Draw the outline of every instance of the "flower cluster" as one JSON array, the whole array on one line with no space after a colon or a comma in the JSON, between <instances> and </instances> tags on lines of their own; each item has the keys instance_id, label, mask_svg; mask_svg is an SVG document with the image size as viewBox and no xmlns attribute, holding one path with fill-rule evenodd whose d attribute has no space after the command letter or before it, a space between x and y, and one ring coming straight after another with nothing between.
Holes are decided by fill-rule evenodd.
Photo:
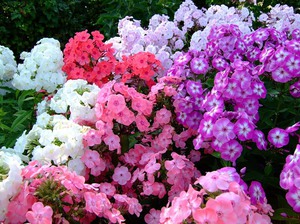
<instances>
[{"instance_id":1,"label":"flower cluster","mask_svg":"<svg viewBox=\"0 0 300 224\"><path fill-rule=\"evenodd\" d=\"M7 86L12 87L11 82L10 82L12 79L17 70L17 64L15 60L13 52L8 48L3 46L0 46L0 82L1 86ZM4 90L0 90L0 93L3 94L6 92Z\"/></svg>"},{"instance_id":2,"label":"flower cluster","mask_svg":"<svg viewBox=\"0 0 300 224\"><path fill-rule=\"evenodd\" d=\"M300 125L295 119L280 122L282 111L289 110L298 117L298 98L300 94L300 33L299 29L279 30L273 27L262 28L252 31L252 13L247 9L229 8L223 5L199 10L191 0L185 0L175 14L174 21L169 21L169 17L164 15L153 15L147 29L142 28L139 21L127 16L119 22L119 36L104 42L104 37L98 30L89 34L87 30L78 33L70 39L64 51L64 58L56 62L67 75L67 81L53 93L44 98L37 106L37 121L30 131L24 133L17 141L13 150L28 164L17 178L19 189L4 197L5 205L0 221L11 223L25 222L38 223L85 223L98 222L121 223L135 219L140 222L153 223L270 223L273 209L268 203L263 187L268 181L276 179L270 176L265 180L260 170L253 168L258 163L263 166L282 160L287 148L295 143L291 137L297 137ZM280 186L287 191L286 199L296 212L300 212L299 203L300 192L298 158L300 148L298 143L293 155L288 155L280 177ZM57 47L54 40L44 39L32 52L24 55L24 65L19 65L19 70L33 78L44 65L51 67L46 61L43 49L34 50L40 46L51 43ZM9 181L12 161L0 163L2 182ZM279 97L295 102L295 108L282 108L281 102L276 105L272 105ZM245 173L247 158L265 157L250 168L255 170ZM276 113L269 122L263 120L264 113ZM236 170L239 166L244 167L239 174ZM278 169L270 170L275 176ZM35 63L36 58L44 63ZM265 174L270 171L265 168Z\"/></svg>"},{"instance_id":3,"label":"flower cluster","mask_svg":"<svg viewBox=\"0 0 300 224\"><path fill-rule=\"evenodd\" d=\"M115 62L116 60L113 54L115 52L111 46L113 44L107 44L103 43L104 37L99 31L92 31L92 40L90 35L86 30L81 32L77 32L75 36L69 40L64 50L64 64L62 69L67 75L67 79L82 79L86 80L90 83L94 83L99 86L107 82L110 75L114 70Z\"/></svg>"},{"instance_id":4,"label":"flower cluster","mask_svg":"<svg viewBox=\"0 0 300 224\"><path fill-rule=\"evenodd\" d=\"M63 61L63 55L60 49L60 42L52 38L43 38L37 42L37 45L29 52L23 52L21 55L21 59L24 60L23 64L18 64L18 72L14 76L12 82L14 87L20 90L26 90L33 89L37 91L41 90L45 90L50 93L54 92L58 88L65 82L66 78L64 72L62 71Z\"/></svg>"},{"instance_id":5,"label":"flower cluster","mask_svg":"<svg viewBox=\"0 0 300 224\"><path fill-rule=\"evenodd\" d=\"M74 170L80 174L84 173L84 166L80 159L84 152L84 148L82 140L84 135L89 129L88 127L77 124L62 115L50 115L45 112L37 117L37 122L27 134L24 132L22 136L17 141L14 148L15 152L27 155L30 160L35 160L39 161L43 164L52 163L59 165L63 164L68 165L69 170Z\"/></svg>"},{"instance_id":6,"label":"flower cluster","mask_svg":"<svg viewBox=\"0 0 300 224\"><path fill-rule=\"evenodd\" d=\"M282 31L286 31L291 32L295 29L298 29L300 24L300 15L294 12L294 8L287 5L283 5L277 4L275 6L271 7L270 11L267 13L263 13L259 16L258 20L268 27L273 27L277 29L275 30Z\"/></svg>"},{"instance_id":7,"label":"flower cluster","mask_svg":"<svg viewBox=\"0 0 300 224\"><path fill-rule=\"evenodd\" d=\"M117 202L122 200L115 197L116 202L113 206L103 191L102 185L98 184L90 185L85 183L84 177L70 171L65 166L59 166L41 165L36 161L30 163L22 171L23 182L18 193L11 200L8 205L6 217L6 221L10 223L23 223L27 220L31 223L68 223L72 220L82 223L90 223L98 216L106 219L113 223L120 223L125 220L117 208ZM122 199L126 199L125 195ZM123 195L119 195L121 198Z\"/></svg>"},{"instance_id":8,"label":"flower cluster","mask_svg":"<svg viewBox=\"0 0 300 224\"><path fill-rule=\"evenodd\" d=\"M61 114L67 117L69 120L76 121L76 123L84 124L85 123L94 122L96 118L93 108L95 105L97 96L99 92L99 87L95 85L88 84L86 80L80 79L75 80L69 80L64 84L62 88L58 89L54 95L50 95L44 98L44 100L37 105L37 114L38 116L46 111L50 115L54 113L57 114Z\"/></svg>"},{"instance_id":9,"label":"flower cluster","mask_svg":"<svg viewBox=\"0 0 300 224\"><path fill-rule=\"evenodd\" d=\"M7 211L7 208L11 198L17 194L22 183L21 168L22 170L22 162L19 156L10 152L13 150L9 150L3 147L0 150L0 202L1 206L0 211L0 221L6 220L5 219Z\"/></svg>"},{"instance_id":10,"label":"flower cluster","mask_svg":"<svg viewBox=\"0 0 300 224\"><path fill-rule=\"evenodd\" d=\"M204 176L199 177L194 183L194 187L190 185L188 191L182 191L179 196L174 198L171 203L171 206L164 207L159 211L152 210L145 218L146 224L163 223L178 224L183 222L192 223L249 223L271 223L269 216L273 211L269 204L267 202L264 191L259 182L253 181L248 189L234 168L223 168L212 172L209 172ZM200 186L201 190L197 190Z\"/></svg>"},{"instance_id":11,"label":"flower cluster","mask_svg":"<svg viewBox=\"0 0 300 224\"><path fill-rule=\"evenodd\" d=\"M282 171L280 175L280 185L283 189L288 190L287 195L286 193L286 198L289 204L293 207L294 211L299 212L300 212L300 206L299 202L300 190L299 180L300 174L299 164L300 150L300 146L298 143L295 150L293 155L289 155L286 159L286 162Z\"/></svg>"}]
</instances>

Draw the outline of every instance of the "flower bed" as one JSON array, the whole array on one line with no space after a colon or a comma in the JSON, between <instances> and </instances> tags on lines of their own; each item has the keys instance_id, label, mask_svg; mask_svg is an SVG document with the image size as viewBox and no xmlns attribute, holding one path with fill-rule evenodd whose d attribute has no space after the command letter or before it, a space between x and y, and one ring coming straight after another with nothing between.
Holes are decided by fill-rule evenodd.
<instances>
[{"instance_id":1,"label":"flower bed","mask_svg":"<svg viewBox=\"0 0 300 224\"><path fill-rule=\"evenodd\" d=\"M18 138L13 147L2 147L0 151L0 205L0 222L9 223L90 223L94 222L115 223L270 223L282 220L299 221L300 203L299 164L300 31L297 27L298 19L287 20L286 16L298 18L290 9L274 21L275 12L283 6L277 5L270 13L259 16L266 26L256 29L252 28L253 13L246 8L236 8L224 6L212 6L208 9L198 9L191 0L187 0L177 9L173 22L166 15L153 15L147 28L141 27L139 22L130 17L120 20L118 27L119 35L106 41L100 31L80 31L73 36L61 52L59 42L52 38L42 38L30 52L22 53L23 64L17 66L9 49L0 48L1 79L5 82L11 82L13 87L20 91L33 89L43 96L35 106L35 124Z\"/></svg>"}]
</instances>

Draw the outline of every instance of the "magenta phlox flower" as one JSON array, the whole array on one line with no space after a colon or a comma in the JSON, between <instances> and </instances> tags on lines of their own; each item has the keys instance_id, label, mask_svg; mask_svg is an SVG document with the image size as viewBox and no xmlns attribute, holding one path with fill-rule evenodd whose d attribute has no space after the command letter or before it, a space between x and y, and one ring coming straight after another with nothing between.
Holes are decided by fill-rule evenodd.
<instances>
[{"instance_id":1,"label":"magenta phlox flower","mask_svg":"<svg viewBox=\"0 0 300 224\"><path fill-rule=\"evenodd\" d=\"M294 184L295 176L293 168L293 165L289 164L285 164L284 168L283 169L280 174L280 187L284 189L289 190Z\"/></svg>"},{"instance_id":2,"label":"magenta phlox flower","mask_svg":"<svg viewBox=\"0 0 300 224\"><path fill-rule=\"evenodd\" d=\"M265 87L263 82L261 81L252 81L251 84L252 94L253 92L252 97L254 97L259 99L261 98L265 98L267 93L267 91Z\"/></svg>"},{"instance_id":3,"label":"magenta phlox flower","mask_svg":"<svg viewBox=\"0 0 300 224\"><path fill-rule=\"evenodd\" d=\"M227 88L228 82L229 69L226 69L226 70L218 72L215 77L214 82L214 89L218 91L222 92Z\"/></svg>"},{"instance_id":4,"label":"magenta phlox flower","mask_svg":"<svg viewBox=\"0 0 300 224\"><path fill-rule=\"evenodd\" d=\"M32 205L32 211L28 211L26 214L26 217L29 222L33 224L51 224L52 222L53 209L49 206L44 206L42 202L37 202Z\"/></svg>"},{"instance_id":5,"label":"magenta phlox flower","mask_svg":"<svg viewBox=\"0 0 300 224\"><path fill-rule=\"evenodd\" d=\"M293 55L288 55L286 59L284 64L283 65L283 69L289 73L292 78L299 78L300 76L300 53L299 56Z\"/></svg>"},{"instance_id":6,"label":"magenta phlox flower","mask_svg":"<svg viewBox=\"0 0 300 224\"><path fill-rule=\"evenodd\" d=\"M267 142L266 140L263 132L259 130L254 130L252 136L252 141L256 143L258 149L262 150L266 150L267 148Z\"/></svg>"},{"instance_id":7,"label":"magenta phlox flower","mask_svg":"<svg viewBox=\"0 0 300 224\"><path fill-rule=\"evenodd\" d=\"M284 67L280 67L278 68L271 73L272 78L277 82L284 83L288 82L288 81L292 80L293 77L292 76Z\"/></svg>"},{"instance_id":8,"label":"magenta phlox flower","mask_svg":"<svg viewBox=\"0 0 300 224\"><path fill-rule=\"evenodd\" d=\"M205 57L194 57L190 62L190 67L192 72L198 75L201 74L206 74L208 70L209 66L208 61Z\"/></svg>"},{"instance_id":9,"label":"magenta phlox flower","mask_svg":"<svg viewBox=\"0 0 300 224\"><path fill-rule=\"evenodd\" d=\"M233 139L223 144L219 150L221 154L221 157L226 160L235 163L236 159L239 158L242 152L243 148L241 144L237 141Z\"/></svg>"},{"instance_id":10,"label":"magenta phlox flower","mask_svg":"<svg viewBox=\"0 0 300 224\"><path fill-rule=\"evenodd\" d=\"M289 190L286 195L286 198L288 202L292 207L295 212L300 212L300 190L299 190L300 188L296 187L297 186L292 186Z\"/></svg>"},{"instance_id":11,"label":"magenta phlox flower","mask_svg":"<svg viewBox=\"0 0 300 224\"><path fill-rule=\"evenodd\" d=\"M265 198L266 196L263 188L260 182L256 181L252 181L249 187L249 194L251 199L251 203L254 205L258 204L259 203L263 204L265 202Z\"/></svg>"},{"instance_id":12,"label":"magenta phlox flower","mask_svg":"<svg viewBox=\"0 0 300 224\"><path fill-rule=\"evenodd\" d=\"M290 86L289 90L291 95L296 98L300 98L300 80L297 81L291 85Z\"/></svg>"},{"instance_id":13,"label":"magenta phlox flower","mask_svg":"<svg viewBox=\"0 0 300 224\"><path fill-rule=\"evenodd\" d=\"M288 131L287 133L284 129L278 128L273 128L273 129L269 131L268 136L268 140L273 146L277 148L281 148L285 146L289 143L289 136Z\"/></svg>"},{"instance_id":14,"label":"magenta phlox flower","mask_svg":"<svg viewBox=\"0 0 300 224\"><path fill-rule=\"evenodd\" d=\"M255 126L252 122L245 118L239 118L234 125L234 131L237 136L240 139L238 140L244 141L252 139L252 137Z\"/></svg>"},{"instance_id":15,"label":"magenta phlox flower","mask_svg":"<svg viewBox=\"0 0 300 224\"><path fill-rule=\"evenodd\" d=\"M225 143L232 139L234 139L236 136L233 130L234 129L234 125L229 119L225 118L219 118L215 123L213 127L213 134L220 142Z\"/></svg>"}]
</instances>

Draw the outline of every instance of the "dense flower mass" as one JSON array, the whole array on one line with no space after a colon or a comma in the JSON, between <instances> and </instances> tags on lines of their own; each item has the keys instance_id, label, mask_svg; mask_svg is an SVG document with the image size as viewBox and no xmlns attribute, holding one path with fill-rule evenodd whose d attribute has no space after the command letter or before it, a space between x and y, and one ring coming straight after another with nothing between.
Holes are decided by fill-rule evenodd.
<instances>
[{"instance_id":1,"label":"dense flower mass","mask_svg":"<svg viewBox=\"0 0 300 224\"><path fill-rule=\"evenodd\" d=\"M0 80L1 86L7 86L12 87L11 82L10 82L12 79L17 70L17 64L15 60L13 52L8 48L4 46L0 46ZM7 91L0 89L0 94L3 94Z\"/></svg>"},{"instance_id":2,"label":"dense flower mass","mask_svg":"<svg viewBox=\"0 0 300 224\"><path fill-rule=\"evenodd\" d=\"M296 219L300 209L299 129L300 65L300 31L297 26L300 17L287 6L276 6L269 12L258 17L266 25L253 29L254 14L248 9L243 7L212 6L207 9L198 9L191 0L186 0L181 4L172 21L165 15L153 15L147 28L142 28L140 22L129 16L121 19L118 25L118 36L105 41L100 31L81 31L69 40L62 53L57 40L45 38L38 42L31 52L21 54L24 64L19 64L16 71L12 53L5 48L0 48L0 78L7 80L15 73L12 83L18 90L33 89L44 93L43 99L35 105L36 122L17 139L13 148L1 147L0 152L0 223L90 223L94 222L121 223L173 224L178 223L270 223L274 220ZM276 194L286 194L286 203ZM281 216L277 211L289 212ZM273 16L282 9L277 19Z\"/></svg>"},{"instance_id":3,"label":"dense flower mass","mask_svg":"<svg viewBox=\"0 0 300 224\"><path fill-rule=\"evenodd\" d=\"M60 49L60 44L58 40L51 38L43 38L37 42L37 45L29 52L23 52L21 55L21 59L24 60L23 64L18 64L18 72L14 74L12 82L13 86L18 89L22 90L26 90L33 89L37 91L41 90L45 90L50 93L55 91L58 88L64 83L66 79L65 75L62 70L63 62L63 55Z\"/></svg>"}]
</instances>

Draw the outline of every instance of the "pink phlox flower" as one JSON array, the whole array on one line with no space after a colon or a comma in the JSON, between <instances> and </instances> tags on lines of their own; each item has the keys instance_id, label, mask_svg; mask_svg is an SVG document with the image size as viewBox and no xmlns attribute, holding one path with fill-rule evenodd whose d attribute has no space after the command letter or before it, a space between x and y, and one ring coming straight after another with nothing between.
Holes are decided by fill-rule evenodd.
<instances>
[{"instance_id":1,"label":"pink phlox flower","mask_svg":"<svg viewBox=\"0 0 300 224\"><path fill-rule=\"evenodd\" d=\"M158 196L159 199L161 199L165 196L167 192L166 193L166 189L163 183L158 182L154 182L152 186L152 191L153 189L152 195L157 196Z\"/></svg>"},{"instance_id":2,"label":"pink phlox flower","mask_svg":"<svg viewBox=\"0 0 300 224\"><path fill-rule=\"evenodd\" d=\"M88 168L92 168L96 166L99 166L101 162L99 153L98 152L94 150L87 149L83 152L85 153L82 155L81 159Z\"/></svg>"},{"instance_id":3,"label":"pink phlox flower","mask_svg":"<svg viewBox=\"0 0 300 224\"><path fill-rule=\"evenodd\" d=\"M85 178L82 176L80 176L75 173L72 173L70 172L66 174L64 179L60 182L66 187L66 189L70 190L75 194L80 193L78 192L84 188Z\"/></svg>"},{"instance_id":4,"label":"pink phlox flower","mask_svg":"<svg viewBox=\"0 0 300 224\"><path fill-rule=\"evenodd\" d=\"M199 184L206 190L210 192L214 192L220 190L227 190L229 186L230 180L230 176L226 173L221 173L217 171L214 171L206 173L206 175L199 177L194 184Z\"/></svg>"},{"instance_id":5,"label":"pink phlox flower","mask_svg":"<svg viewBox=\"0 0 300 224\"><path fill-rule=\"evenodd\" d=\"M112 113L116 114L122 111L126 106L126 104L124 96L120 94L113 94L108 97L107 107Z\"/></svg>"},{"instance_id":6,"label":"pink phlox flower","mask_svg":"<svg viewBox=\"0 0 300 224\"><path fill-rule=\"evenodd\" d=\"M237 223L237 218L236 213L235 215L231 202L232 201L226 200L223 198L219 198L217 199L209 199L206 204L206 208L210 208L215 211L218 217L218 222L215 223L219 223L222 224L233 223Z\"/></svg>"},{"instance_id":7,"label":"pink phlox flower","mask_svg":"<svg viewBox=\"0 0 300 224\"><path fill-rule=\"evenodd\" d=\"M157 210L153 208L151 208L149 212L149 213L146 214L144 218L145 222L148 224L155 224L160 223L160 217L161 211L159 210Z\"/></svg>"},{"instance_id":8,"label":"pink phlox flower","mask_svg":"<svg viewBox=\"0 0 300 224\"><path fill-rule=\"evenodd\" d=\"M120 137L114 134L109 134L111 135L108 135L103 139L106 145L108 145L110 151L112 151L117 149L117 153L120 154L121 152Z\"/></svg>"},{"instance_id":9,"label":"pink phlox flower","mask_svg":"<svg viewBox=\"0 0 300 224\"><path fill-rule=\"evenodd\" d=\"M152 111L153 103L150 101L141 97L134 97L136 98L132 98L132 102L131 105L132 109L143 115L148 116L150 115Z\"/></svg>"},{"instance_id":10,"label":"pink phlox flower","mask_svg":"<svg viewBox=\"0 0 300 224\"><path fill-rule=\"evenodd\" d=\"M186 161L188 160L185 156L177 154L178 153L172 152L171 155L173 159L174 160L169 160L165 161L165 168L169 171L175 169L175 170L179 170L183 169L186 165Z\"/></svg>"},{"instance_id":11,"label":"pink phlox flower","mask_svg":"<svg viewBox=\"0 0 300 224\"><path fill-rule=\"evenodd\" d=\"M112 206L106 195L103 193L85 192L84 195L85 202L86 204L85 209L89 212L93 213L100 217L102 217L104 212L109 209L111 209Z\"/></svg>"},{"instance_id":12,"label":"pink phlox flower","mask_svg":"<svg viewBox=\"0 0 300 224\"><path fill-rule=\"evenodd\" d=\"M121 224L121 223L125 222L125 218L124 218L119 210L115 208L110 209L112 210L106 210L105 215L109 220L109 221L113 223L117 223Z\"/></svg>"},{"instance_id":13,"label":"pink phlox flower","mask_svg":"<svg viewBox=\"0 0 300 224\"><path fill-rule=\"evenodd\" d=\"M104 182L105 183L101 183L99 187L100 192L101 192L107 195L108 196L113 196L115 194L116 190L115 186L110 183Z\"/></svg>"},{"instance_id":14,"label":"pink phlox flower","mask_svg":"<svg viewBox=\"0 0 300 224\"><path fill-rule=\"evenodd\" d=\"M8 222L11 223L24 223L26 220L26 214L28 211L36 201L36 199L29 191L29 186L26 184L21 187L19 194L12 199L11 200L8 205L7 210L6 217Z\"/></svg>"},{"instance_id":15,"label":"pink phlox flower","mask_svg":"<svg viewBox=\"0 0 300 224\"><path fill-rule=\"evenodd\" d=\"M87 146L93 146L101 143L102 139L102 135L104 134L103 130L98 130L90 129L87 134L84 135L84 141L85 141Z\"/></svg>"},{"instance_id":16,"label":"pink phlox flower","mask_svg":"<svg viewBox=\"0 0 300 224\"><path fill-rule=\"evenodd\" d=\"M120 123L124 125L128 126L133 123L133 122L137 120L136 119L134 113L129 109L127 108L129 107L125 107L123 110L116 114L116 116L115 120Z\"/></svg>"},{"instance_id":17,"label":"pink phlox flower","mask_svg":"<svg viewBox=\"0 0 300 224\"><path fill-rule=\"evenodd\" d=\"M268 139L270 143L274 145L274 147L279 148L281 148L285 146L289 143L289 136L288 131L287 133L284 129L278 128L273 128L273 129L269 131L268 135Z\"/></svg>"},{"instance_id":18,"label":"pink phlox flower","mask_svg":"<svg viewBox=\"0 0 300 224\"><path fill-rule=\"evenodd\" d=\"M148 162L145 167L144 169L147 173L152 174L159 170L161 168L161 164L159 162L158 164L155 157L152 157Z\"/></svg>"},{"instance_id":19,"label":"pink phlox flower","mask_svg":"<svg viewBox=\"0 0 300 224\"><path fill-rule=\"evenodd\" d=\"M145 116L141 114L138 114L135 119L135 122L137 127L139 131L144 132L148 131L149 129L150 124Z\"/></svg>"},{"instance_id":20,"label":"pink phlox flower","mask_svg":"<svg viewBox=\"0 0 300 224\"><path fill-rule=\"evenodd\" d=\"M194 220L199 224L213 224L217 223L218 217L216 211L210 208L203 208L205 209L198 208L198 209L194 211L193 216Z\"/></svg>"},{"instance_id":21,"label":"pink phlox flower","mask_svg":"<svg viewBox=\"0 0 300 224\"><path fill-rule=\"evenodd\" d=\"M112 175L113 180L121 185L125 185L131 178L131 174L128 170L128 168L124 166L120 166L115 168L113 176Z\"/></svg>"},{"instance_id":22,"label":"pink phlox flower","mask_svg":"<svg viewBox=\"0 0 300 224\"><path fill-rule=\"evenodd\" d=\"M235 138L235 134L233 130L234 126L234 124L230 122L230 120L226 118L220 118L220 119L216 121L213 127L213 134L220 142L225 143L229 141L230 140Z\"/></svg>"},{"instance_id":23,"label":"pink phlox flower","mask_svg":"<svg viewBox=\"0 0 300 224\"><path fill-rule=\"evenodd\" d=\"M300 122L298 122L293 125L286 128L285 131L288 133L293 133L299 130L300 126Z\"/></svg>"},{"instance_id":24,"label":"pink phlox flower","mask_svg":"<svg viewBox=\"0 0 300 224\"><path fill-rule=\"evenodd\" d=\"M32 211L28 211L26 214L26 217L29 222L33 224L51 224L52 222L53 209L49 206L44 206L42 202L37 202L32 205Z\"/></svg>"},{"instance_id":25,"label":"pink phlox flower","mask_svg":"<svg viewBox=\"0 0 300 224\"><path fill-rule=\"evenodd\" d=\"M157 111L154 119L154 123L153 125L154 127L158 127L159 125L163 125L169 123L172 115L170 111L164 108L161 109Z\"/></svg>"}]
</instances>

